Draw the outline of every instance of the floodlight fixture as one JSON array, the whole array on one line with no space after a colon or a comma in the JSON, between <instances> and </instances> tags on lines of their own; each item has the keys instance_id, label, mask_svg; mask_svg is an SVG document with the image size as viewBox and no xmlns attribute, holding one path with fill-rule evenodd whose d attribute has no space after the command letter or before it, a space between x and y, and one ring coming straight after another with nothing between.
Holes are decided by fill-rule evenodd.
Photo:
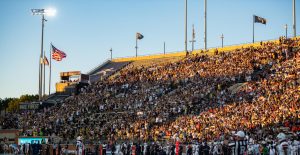
<instances>
[{"instance_id":1,"label":"floodlight fixture","mask_svg":"<svg viewBox=\"0 0 300 155\"><path fill-rule=\"evenodd\" d=\"M42 15L51 16L55 16L56 12L56 10L52 8L48 8L50 9L31 9L33 15Z\"/></svg>"}]
</instances>

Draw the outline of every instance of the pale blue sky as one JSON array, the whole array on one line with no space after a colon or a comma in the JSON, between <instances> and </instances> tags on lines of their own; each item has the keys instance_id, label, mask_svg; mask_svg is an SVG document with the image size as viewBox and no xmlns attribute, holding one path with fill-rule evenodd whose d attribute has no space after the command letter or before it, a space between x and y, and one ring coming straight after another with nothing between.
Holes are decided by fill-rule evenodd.
<instances>
[{"instance_id":1,"label":"pale blue sky","mask_svg":"<svg viewBox=\"0 0 300 155\"><path fill-rule=\"evenodd\" d=\"M53 72L52 93L56 82L59 80L59 72L77 70L85 73L111 56L108 49L113 48L113 57L135 56L135 33L140 32L145 36L139 43L139 55L145 55L163 52L163 42L166 41L166 52L182 51L184 47L184 0L0 0L0 51L1 55L0 68L0 98L9 97L18 97L23 94L36 94L38 90L38 59L40 51L41 31L41 16L31 16L30 8L56 8L57 12L56 17L48 17L45 26L44 46L48 56L51 41L57 48L67 52L67 58L60 62L53 62ZM277 38L281 35L285 35L284 25L288 23L288 34L292 36L292 0L208 0L208 47L215 47L221 45L220 34L224 34L224 44L228 45L252 42L252 19L253 13L267 19L267 25L255 24L256 41ZM188 35L189 41L191 37L191 26L195 24L196 36L195 49L203 48L203 24L204 0L188 0L188 26L189 30ZM299 11L300 1L296 0L296 6ZM300 22L300 15L298 10L297 22ZM190 43L187 48L191 49ZM298 33L300 29L297 25Z\"/></svg>"}]
</instances>

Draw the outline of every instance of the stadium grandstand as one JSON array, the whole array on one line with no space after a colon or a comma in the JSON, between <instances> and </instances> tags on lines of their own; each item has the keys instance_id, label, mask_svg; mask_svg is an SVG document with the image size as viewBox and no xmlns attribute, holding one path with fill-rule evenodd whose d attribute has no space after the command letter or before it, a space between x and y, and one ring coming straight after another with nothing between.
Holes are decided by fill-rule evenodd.
<instances>
[{"instance_id":1,"label":"stadium grandstand","mask_svg":"<svg viewBox=\"0 0 300 155\"><path fill-rule=\"evenodd\" d=\"M49 144L59 144L63 148L64 144L75 144L77 139L86 144L86 151L97 152L101 143L101 149L109 149L117 154L133 154L131 149L133 145L135 154L158 154L162 152L172 152L175 148L185 154L198 154L194 151L212 154L235 154L229 147L234 138L243 138L247 143L247 154L255 154L266 149L269 153L276 146L286 140L290 150L299 145L300 115L300 37L288 39L282 37L278 40L275 40L207 50L207 51L200 50L189 53L182 52L163 55L155 55L127 58L122 58L110 60L91 70L88 75L95 77L90 85L82 88L78 95L69 96L51 107L25 113L10 113L0 120L2 129L17 129L20 137L47 137ZM184 144L179 147L177 142ZM52 149L57 149L52 145Z\"/></svg>"}]
</instances>

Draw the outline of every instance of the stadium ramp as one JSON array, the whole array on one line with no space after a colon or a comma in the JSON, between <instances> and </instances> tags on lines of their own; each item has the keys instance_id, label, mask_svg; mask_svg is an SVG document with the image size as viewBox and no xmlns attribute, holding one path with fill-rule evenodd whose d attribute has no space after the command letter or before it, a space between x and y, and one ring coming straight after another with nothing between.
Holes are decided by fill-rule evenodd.
<instances>
[{"instance_id":1,"label":"stadium ramp","mask_svg":"<svg viewBox=\"0 0 300 155\"><path fill-rule=\"evenodd\" d=\"M113 74L126 66L132 62L133 61L125 61L117 62L109 60L108 60L103 63L99 65L87 73L88 74L90 78L90 82L93 83L98 82L96 81L102 80L107 78Z\"/></svg>"},{"instance_id":2,"label":"stadium ramp","mask_svg":"<svg viewBox=\"0 0 300 155\"><path fill-rule=\"evenodd\" d=\"M55 93L50 95L43 101L43 105L44 103L49 104L54 104L61 103L68 97L70 96L68 94L60 93Z\"/></svg>"}]
</instances>

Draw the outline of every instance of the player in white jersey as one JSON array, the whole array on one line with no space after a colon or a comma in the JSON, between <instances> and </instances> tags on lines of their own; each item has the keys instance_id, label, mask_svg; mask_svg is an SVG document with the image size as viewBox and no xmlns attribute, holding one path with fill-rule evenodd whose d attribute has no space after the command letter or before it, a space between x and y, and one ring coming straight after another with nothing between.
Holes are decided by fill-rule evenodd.
<instances>
[{"instance_id":1,"label":"player in white jersey","mask_svg":"<svg viewBox=\"0 0 300 155\"><path fill-rule=\"evenodd\" d=\"M171 145L167 144L163 147L163 149L166 153L168 155L170 151L170 146Z\"/></svg>"},{"instance_id":2,"label":"player in white jersey","mask_svg":"<svg viewBox=\"0 0 300 155\"><path fill-rule=\"evenodd\" d=\"M147 149L148 144L145 142L143 148L143 155L146 155Z\"/></svg>"},{"instance_id":3,"label":"player in white jersey","mask_svg":"<svg viewBox=\"0 0 300 155\"><path fill-rule=\"evenodd\" d=\"M25 143L25 154L27 155L31 152L29 152L30 144L29 143Z\"/></svg>"},{"instance_id":4,"label":"player in white jersey","mask_svg":"<svg viewBox=\"0 0 300 155\"><path fill-rule=\"evenodd\" d=\"M121 145L120 144L116 144L115 147L115 149L114 154L119 155L121 151Z\"/></svg>"},{"instance_id":5,"label":"player in white jersey","mask_svg":"<svg viewBox=\"0 0 300 155\"><path fill-rule=\"evenodd\" d=\"M84 145L82 141L82 137L80 136L78 137L77 138L77 144L76 145L77 155L84 155Z\"/></svg>"},{"instance_id":6,"label":"player in white jersey","mask_svg":"<svg viewBox=\"0 0 300 155\"><path fill-rule=\"evenodd\" d=\"M222 152L222 147L220 143L219 142L216 142L215 144L214 142L213 149L212 153L213 151L213 155L220 155Z\"/></svg>"},{"instance_id":7,"label":"player in white jersey","mask_svg":"<svg viewBox=\"0 0 300 155\"><path fill-rule=\"evenodd\" d=\"M4 144L3 147L4 153L8 153L9 151L9 146L6 144Z\"/></svg>"},{"instance_id":8,"label":"player in white jersey","mask_svg":"<svg viewBox=\"0 0 300 155\"><path fill-rule=\"evenodd\" d=\"M299 155L300 151L299 145L300 145L299 141L295 140L294 141L292 147L292 149L291 154L294 155Z\"/></svg>"},{"instance_id":9,"label":"player in white jersey","mask_svg":"<svg viewBox=\"0 0 300 155\"><path fill-rule=\"evenodd\" d=\"M19 153L19 149L17 145L18 144L10 144L9 147L10 148L12 149L14 154L18 154Z\"/></svg>"},{"instance_id":10,"label":"player in white jersey","mask_svg":"<svg viewBox=\"0 0 300 155\"><path fill-rule=\"evenodd\" d=\"M260 154L260 144L255 144L253 145L254 149L254 154L256 155Z\"/></svg>"},{"instance_id":11,"label":"player in white jersey","mask_svg":"<svg viewBox=\"0 0 300 155\"><path fill-rule=\"evenodd\" d=\"M276 150L274 146L273 145L272 143L269 150L269 155L275 155L276 154Z\"/></svg>"},{"instance_id":12,"label":"player in white jersey","mask_svg":"<svg viewBox=\"0 0 300 155\"><path fill-rule=\"evenodd\" d=\"M199 145L198 144L194 144L192 145L193 155L198 155L199 153Z\"/></svg>"},{"instance_id":13,"label":"player in white jersey","mask_svg":"<svg viewBox=\"0 0 300 155\"><path fill-rule=\"evenodd\" d=\"M23 154L22 155L24 154L23 150L24 152L24 145L21 144L19 147L20 149L19 150L19 154Z\"/></svg>"},{"instance_id":14,"label":"player in white jersey","mask_svg":"<svg viewBox=\"0 0 300 155\"><path fill-rule=\"evenodd\" d=\"M291 147L286 140L286 135L283 133L279 133L277 136L278 143L276 147L277 153L279 155L291 155Z\"/></svg>"}]
</instances>

